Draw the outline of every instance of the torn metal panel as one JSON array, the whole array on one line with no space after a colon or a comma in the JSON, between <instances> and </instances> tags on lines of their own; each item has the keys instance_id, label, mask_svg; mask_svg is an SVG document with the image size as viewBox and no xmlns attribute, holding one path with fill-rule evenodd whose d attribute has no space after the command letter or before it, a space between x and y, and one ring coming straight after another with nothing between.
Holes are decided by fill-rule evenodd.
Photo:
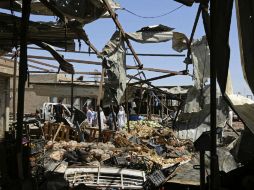
<instances>
[{"instance_id":1,"label":"torn metal panel","mask_svg":"<svg viewBox=\"0 0 254 190\"><path fill-rule=\"evenodd\" d=\"M103 6L103 5L100 1L96 0L69 0L51 0L46 3L51 7L58 10L63 16L69 20L75 19L77 21L83 24L86 24L91 22L101 17L106 11ZM45 6L45 2L41 1Z\"/></svg>"},{"instance_id":2,"label":"torn metal panel","mask_svg":"<svg viewBox=\"0 0 254 190\"><path fill-rule=\"evenodd\" d=\"M179 166L176 170L177 175L172 178L173 179L168 180L168 183L174 183L186 185L192 185L199 186L200 184L200 169L196 169L192 166L200 165L200 157L198 153L195 153L190 161ZM218 153L219 165L219 170L222 171L226 172L226 173L235 169L238 167L232 155L227 148L223 147L218 147L220 148L217 148ZM205 162L206 176L210 174L209 168L210 156L208 151L205 155ZM206 177L206 181L207 183L207 179Z\"/></svg>"},{"instance_id":3,"label":"torn metal panel","mask_svg":"<svg viewBox=\"0 0 254 190\"><path fill-rule=\"evenodd\" d=\"M232 83L231 79L230 72L228 72L228 76L226 86L225 96L224 96L231 107L237 114L248 128L249 128L252 133L254 133L254 120L253 116L254 110L254 101L248 98L241 95L239 95L233 94L233 90Z\"/></svg>"},{"instance_id":4,"label":"torn metal panel","mask_svg":"<svg viewBox=\"0 0 254 190\"><path fill-rule=\"evenodd\" d=\"M169 180L168 179L168 183L173 183L187 185L199 186L200 184L200 174L199 170L193 168L194 165L199 165L199 159L197 155L194 155L190 161L186 163L179 166L176 170L176 175Z\"/></svg>"},{"instance_id":5,"label":"torn metal panel","mask_svg":"<svg viewBox=\"0 0 254 190\"><path fill-rule=\"evenodd\" d=\"M193 5L194 1L195 0L173 0L184 5L191 7ZM196 1L197 1L198 0L196 0Z\"/></svg>"},{"instance_id":6,"label":"torn metal panel","mask_svg":"<svg viewBox=\"0 0 254 190\"><path fill-rule=\"evenodd\" d=\"M233 88L231 76L230 71L228 71L228 74L226 82L228 82L226 84L226 88L225 93L228 94L233 94Z\"/></svg>"},{"instance_id":7,"label":"torn metal panel","mask_svg":"<svg viewBox=\"0 0 254 190\"><path fill-rule=\"evenodd\" d=\"M191 49L192 55L191 53L192 58L195 83L194 85L199 89L204 85L208 78L210 78L210 52L208 44L205 36L200 40L198 40L193 43L191 47Z\"/></svg>"},{"instance_id":8,"label":"torn metal panel","mask_svg":"<svg viewBox=\"0 0 254 190\"><path fill-rule=\"evenodd\" d=\"M213 18L215 19L211 21L214 22L214 27L211 28L211 32L213 37L213 41L211 49L212 53L213 56L211 58L216 69L217 75L217 80L221 90L221 91L224 96L225 91L228 72L230 55L229 39L229 35L231 20L233 5L233 1L231 0L227 0L225 1L218 1L214 6ZM247 22L245 27L248 27L252 24ZM253 40L254 39L251 34L247 39L249 42L251 36ZM246 11L250 7L246 4L248 3L242 3L249 7L243 10ZM253 80L254 78L252 78L252 82ZM252 53L252 48L251 51Z\"/></svg>"},{"instance_id":9,"label":"torn metal panel","mask_svg":"<svg viewBox=\"0 0 254 190\"><path fill-rule=\"evenodd\" d=\"M233 146L234 146L232 150L231 151L235 158L237 162L241 163L244 165L248 163L253 161L254 157L254 149L252 148L254 145L254 135L252 131L247 128L245 128L241 135L237 140Z\"/></svg>"},{"instance_id":10,"label":"torn metal panel","mask_svg":"<svg viewBox=\"0 0 254 190\"><path fill-rule=\"evenodd\" d=\"M66 28L66 29L61 25L51 22L30 22L29 24L29 28L28 39L29 43L37 42L41 42L42 41L54 46L62 48L67 48L70 50L75 50L75 44L74 39L77 38L75 33L73 33L70 29ZM11 48L19 44L20 36L19 37L20 31L20 24L21 22L19 17L14 16L6 14L0 13L0 45L1 49L8 51Z\"/></svg>"},{"instance_id":11,"label":"torn metal panel","mask_svg":"<svg viewBox=\"0 0 254 190\"><path fill-rule=\"evenodd\" d=\"M139 30L136 32L130 33L126 33L129 39L133 40L140 43L156 43L165 42L171 40L173 37L173 28L168 27L163 25L156 25L154 26L150 26L144 27Z\"/></svg>"},{"instance_id":12,"label":"torn metal panel","mask_svg":"<svg viewBox=\"0 0 254 190\"><path fill-rule=\"evenodd\" d=\"M254 101L250 99L240 95L230 94L226 95L226 97L229 101L229 102L233 107L234 110L239 116L243 121L248 128L249 128L252 133L254 133L254 119L253 115L254 111Z\"/></svg>"},{"instance_id":13,"label":"torn metal panel","mask_svg":"<svg viewBox=\"0 0 254 190\"><path fill-rule=\"evenodd\" d=\"M89 23L101 17L106 17L107 19L110 15L109 14L103 6L103 2L100 0L54 0L50 1L50 3L60 10L65 16L71 19L75 19L80 22L84 24ZM54 16L55 14L49 9L45 6L43 4L40 0L32 0L31 7L31 13L34 14L41 15ZM9 9L11 9L17 11L21 11L22 7L22 1L20 0L13 0L13 7L11 6L10 1L11 0L3 0L0 4L0 8ZM109 0L109 3L112 8L112 9L117 10L115 9L120 9L120 4L112 0Z\"/></svg>"},{"instance_id":14,"label":"torn metal panel","mask_svg":"<svg viewBox=\"0 0 254 190\"><path fill-rule=\"evenodd\" d=\"M174 28L171 28L167 26L161 25L150 26L144 27L139 30L136 32L130 33L126 33L126 34L128 38L139 43L157 43L166 42L172 40L173 40L173 44L172 45L174 50L178 51L176 52L181 52L186 49L187 49L187 43L188 39L184 34L177 32L173 32Z\"/></svg>"},{"instance_id":15,"label":"torn metal panel","mask_svg":"<svg viewBox=\"0 0 254 190\"><path fill-rule=\"evenodd\" d=\"M205 108L207 106L209 106L210 102L209 96L210 90L209 86L204 87L204 89L199 89L194 86L195 87L190 88L188 91L186 102L184 109L184 113L189 113L198 112Z\"/></svg>"},{"instance_id":16,"label":"torn metal panel","mask_svg":"<svg viewBox=\"0 0 254 190\"><path fill-rule=\"evenodd\" d=\"M172 47L175 51L179 52L179 53L187 49L187 45L188 39L185 34L177 32L173 32Z\"/></svg>"},{"instance_id":17,"label":"torn metal panel","mask_svg":"<svg viewBox=\"0 0 254 190\"><path fill-rule=\"evenodd\" d=\"M124 42L120 35L120 31L116 31L111 38L111 39L105 46L102 53L106 56L103 61L103 66L106 70L106 71L108 78L105 82L104 102L103 102L105 105L110 104L119 104L121 99L123 96L125 91L126 85L126 50L124 44Z\"/></svg>"},{"instance_id":18,"label":"torn metal panel","mask_svg":"<svg viewBox=\"0 0 254 190\"><path fill-rule=\"evenodd\" d=\"M116 13L112 10L108 1L106 0L102 0L104 4L111 16L113 20L116 25L116 26L119 30L122 36L122 37L125 41L130 50L134 57L137 62L138 65L140 69L143 68L143 65L140 60L131 44L122 26L117 17Z\"/></svg>"},{"instance_id":19,"label":"torn metal panel","mask_svg":"<svg viewBox=\"0 0 254 190\"><path fill-rule=\"evenodd\" d=\"M226 173L231 171L237 168L238 168L238 166L236 162L236 161L233 156L230 152L227 147L219 147L218 146L217 151L219 162L219 170L222 171L226 172Z\"/></svg>"},{"instance_id":20,"label":"torn metal panel","mask_svg":"<svg viewBox=\"0 0 254 190\"><path fill-rule=\"evenodd\" d=\"M193 88L189 89L187 96L186 103L184 107L183 113L180 114L178 120L176 128L177 128L177 134L179 138L190 139L194 141L204 132L210 130L210 86L205 86L204 89L198 89L194 86ZM227 118L228 112L228 108L223 100L221 95L217 92L217 127L224 127Z\"/></svg>"},{"instance_id":21,"label":"torn metal panel","mask_svg":"<svg viewBox=\"0 0 254 190\"><path fill-rule=\"evenodd\" d=\"M227 79L230 51L228 43L229 34L232 10L233 6L233 1L222 1L215 6L214 18L216 19L216 26L212 32L215 37L213 46L214 48L213 54L214 52L213 61L218 65L216 66L217 70L218 82L222 91L231 107L238 115L249 129L248 134L244 136L245 143L242 143L242 147L251 147L252 142L251 141L251 135L250 130L253 134L254 130L253 125L253 101L246 98L242 96L234 95L232 92L231 84ZM253 25L253 3L250 1L244 2L240 1L236 1L236 7L238 27L239 39L241 58L242 67L244 76L252 91L254 93L253 72L252 73L254 59L252 51L254 46L254 38L252 34L254 30ZM245 157L243 160L247 158L249 159L253 159L253 154L249 149L239 153Z\"/></svg>"},{"instance_id":22,"label":"torn metal panel","mask_svg":"<svg viewBox=\"0 0 254 190\"><path fill-rule=\"evenodd\" d=\"M54 16L54 15L51 10L47 8L44 6L43 5L39 0L32 0L31 7L31 12L32 14L43 15ZM20 9L22 6L22 1L20 0L16 1L14 1L17 6L18 4L18 8L15 10L20 10Z\"/></svg>"},{"instance_id":23,"label":"torn metal panel","mask_svg":"<svg viewBox=\"0 0 254 190\"><path fill-rule=\"evenodd\" d=\"M74 74L75 72L73 66L73 65L68 62L57 52L56 51L52 46L46 43L43 42L39 43L40 42L36 43L36 45L50 52L51 54L58 62L60 66L60 69L70 74Z\"/></svg>"},{"instance_id":24,"label":"torn metal panel","mask_svg":"<svg viewBox=\"0 0 254 190\"><path fill-rule=\"evenodd\" d=\"M239 40L241 57L241 61L244 77L253 93L254 93L254 77L253 73L254 61L253 48L254 50L254 39L253 32L254 34L253 18L254 14L253 11L254 5L252 1L246 1L248 2L236 0L236 4L237 20L238 26Z\"/></svg>"},{"instance_id":25,"label":"torn metal panel","mask_svg":"<svg viewBox=\"0 0 254 190\"><path fill-rule=\"evenodd\" d=\"M42 4L39 0L32 0L31 5L31 13L33 14L37 14L53 16L53 13L48 9L44 6ZM0 8L7 9L8 9L21 12L22 6L22 2L21 0L2 0L0 3ZM12 1L13 5L11 5L11 1Z\"/></svg>"}]
</instances>

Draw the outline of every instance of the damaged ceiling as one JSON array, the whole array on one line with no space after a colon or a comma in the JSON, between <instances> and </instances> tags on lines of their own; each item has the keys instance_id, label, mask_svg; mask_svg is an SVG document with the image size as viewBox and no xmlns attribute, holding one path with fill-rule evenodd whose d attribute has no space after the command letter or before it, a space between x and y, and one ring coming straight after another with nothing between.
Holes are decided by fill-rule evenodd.
<instances>
[{"instance_id":1,"label":"damaged ceiling","mask_svg":"<svg viewBox=\"0 0 254 190\"><path fill-rule=\"evenodd\" d=\"M109 14L105 8L103 4L103 1L99 0L50 0L49 3L57 9L62 12L62 14L70 19L75 19L80 22L80 23L85 24L89 23L101 17L109 17ZM32 0L31 7L31 13L33 14L49 16L53 16L56 14L52 12L52 10L44 6L43 1L37 0ZM0 8L2 8L17 11L21 11L22 7L22 3L21 0L4 0L0 2ZM110 5L114 10L122 8L120 6L120 5L112 0L108 1Z\"/></svg>"},{"instance_id":2,"label":"damaged ceiling","mask_svg":"<svg viewBox=\"0 0 254 190\"><path fill-rule=\"evenodd\" d=\"M64 28L63 25L51 22L34 22L30 21L29 25L28 42L31 44L42 41L50 44L57 47L62 48L67 48L71 50L75 50L75 46L74 39L77 39L77 35L67 28ZM18 17L11 15L0 13L0 43L1 49L5 50L6 49L8 53L14 46L18 46L20 41L21 19Z\"/></svg>"}]
</instances>

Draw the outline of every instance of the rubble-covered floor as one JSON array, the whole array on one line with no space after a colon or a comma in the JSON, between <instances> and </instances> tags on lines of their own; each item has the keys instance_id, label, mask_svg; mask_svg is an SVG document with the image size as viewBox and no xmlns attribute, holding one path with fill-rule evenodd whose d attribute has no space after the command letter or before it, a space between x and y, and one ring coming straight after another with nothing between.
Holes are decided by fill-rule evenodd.
<instances>
[{"instance_id":1,"label":"rubble-covered floor","mask_svg":"<svg viewBox=\"0 0 254 190\"><path fill-rule=\"evenodd\" d=\"M119 168L121 172L127 172L134 173L138 171L142 171L146 177L161 169L168 168L177 165L177 168L169 175L165 186L177 184L191 187L199 186L199 169L194 167L199 165L199 153L195 151L193 143L189 140L183 140L176 138L174 131L170 128L164 127L154 121L135 121L130 122L131 131L128 134L127 128L121 131L116 131L108 142L98 142L98 138L92 142L78 142L74 140L66 141L54 141L50 140L46 141L43 149L37 149L30 157L32 168L33 177L37 180L39 186L43 185L46 176L53 173L58 174L64 179L70 182L67 186L74 187L83 184L90 184L91 188L96 186L93 184L98 183L99 172L92 173L95 168L100 171L106 168L114 170L114 174L110 174L110 178L115 179L118 172L115 173L115 168ZM142 188L142 184L145 180L140 176L133 175L128 183L123 183L120 181L114 181L116 187L124 185L125 190L133 186L138 189ZM85 172L74 171L79 167L92 172L80 181L75 181L74 178L80 178ZM230 144L236 137L231 133L230 129L226 129L224 135L233 137L223 139L229 141L225 145ZM234 123L234 127L238 127L238 131L242 130L241 123ZM101 180L101 186L107 186L109 182ZM66 171L74 173L71 178L67 177ZM132 180L136 179L137 177L141 177L135 184ZM208 155L206 163L208 167L209 162ZM222 165L221 167L228 168L227 163L226 166ZM221 159L225 159L223 155ZM227 150L222 149L222 152ZM223 142L221 145L223 149Z\"/></svg>"}]
</instances>

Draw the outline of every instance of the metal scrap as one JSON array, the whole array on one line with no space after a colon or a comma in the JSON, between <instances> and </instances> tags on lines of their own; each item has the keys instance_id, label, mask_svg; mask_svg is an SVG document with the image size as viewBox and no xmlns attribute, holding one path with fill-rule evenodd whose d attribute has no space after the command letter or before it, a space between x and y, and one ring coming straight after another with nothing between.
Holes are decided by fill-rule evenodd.
<instances>
[{"instance_id":1,"label":"metal scrap","mask_svg":"<svg viewBox=\"0 0 254 190\"><path fill-rule=\"evenodd\" d=\"M103 2L100 0L63 0L52 0L48 2L50 2L52 6L53 6L59 9L62 13L62 14L71 19L75 18L76 19L82 23L86 24L87 23L91 22L101 17L109 17L109 13L107 11L103 6ZM44 7L43 1L37 0L32 0L31 7L31 13L34 14L52 16L56 15L50 10L50 9L45 6ZM9 0L2 0L0 4L0 8L11 9L17 11L21 11L22 7L22 2L21 0L17 0L13 1L13 6L11 6L11 4ZM113 0L109 0L109 3L112 9L119 9L120 7L119 3L117 3Z\"/></svg>"},{"instance_id":2,"label":"metal scrap","mask_svg":"<svg viewBox=\"0 0 254 190\"><path fill-rule=\"evenodd\" d=\"M126 86L126 51L123 39L122 38L119 31L118 31L113 34L110 41L104 46L102 54L106 57L103 60L103 66L106 70L106 72L108 76L108 80L105 81L104 103L106 105L117 104L118 106L121 101L122 96L123 97Z\"/></svg>"}]
</instances>

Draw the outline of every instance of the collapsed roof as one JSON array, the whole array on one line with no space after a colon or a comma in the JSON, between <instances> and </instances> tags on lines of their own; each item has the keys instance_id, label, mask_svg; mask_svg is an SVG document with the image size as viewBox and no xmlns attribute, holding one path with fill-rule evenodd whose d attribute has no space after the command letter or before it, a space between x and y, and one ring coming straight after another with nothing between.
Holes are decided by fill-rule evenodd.
<instances>
[{"instance_id":1,"label":"collapsed roof","mask_svg":"<svg viewBox=\"0 0 254 190\"><path fill-rule=\"evenodd\" d=\"M109 14L104 6L103 2L100 0L50 0L49 3L60 11L66 17L70 19L74 19L80 22L81 23L86 24L91 22L101 17L109 17ZM42 3L44 1L36 0L32 0L31 7L31 13L34 14L41 15L54 16L55 14ZM0 8L8 9L17 11L21 11L22 7L22 3L21 0L2 0L0 3ZM120 5L112 0L108 0L109 3L112 9L119 9Z\"/></svg>"},{"instance_id":2,"label":"collapsed roof","mask_svg":"<svg viewBox=\"0 0 254 190\"><path fill-rule=\"evenodd\" d=\"M42 41L57 47L62 48L66 48L66 47L70 50L75 50L75 44L74 39L77 38L76 34L69 29L70 28L65 28L61 25L53 22L34 22L30 21L29 24L28 43L34 43ZM4 50L9 53L13 47L19 45L20 37L21 23L21 19L18 17L6 14L0 13L0 49Z\"/></svg>"},{"instance_id":3,"label":"collapsed roof","mask_svg":"<svg viewBox=\"0 0 254 190\"><path fill-rule=\"evenodd\" d=\"M111 15L114 21L117 22L111 12L120 8L120 5L112 0L83 0L48 0L32 0L31 7L31 13L41 15L55 15L59 17L62 22L29 22L29 26L28 43L37 45L43 49L49 51L54 58L60 63L60 69L68 73L74 73L73 66L63 58L60 54L56 52L53 46L74 51L75 47L74 39L82 39L98 56L98 57L108 61L110 68L105 68L109 79L105 82L110 84L109 97L114 97L113 101L118 103L123 95L126 86L125 82L126 76L125 49L119 53L112 48L112 52L102 53L93 46L89 40L83 28L84 24L90 23L99 18ZM135 32L125 33L117 24L119 31L119 38L124 46L124 40L129 47L128 39L143 43L158 43L172 40L172 45L174 50L181 52L187 48L188 39L184 34L173 31L175 29L163 25L147 26ZM20 35L19 37L21 18L7 14L0 14L0 25L2 29L0 36L0 47L2 48L1 55L12 50L13 47L17 47L20 42ZM8 9L13 11L21 11L22 7L22 1L18 0L5 0L0 2L0 8ZM113 39L106 45L114 43L114 39ZM115 86L113 90L112 86L113 82ZM136 59L135 52L132 53ZM123 53L125 55L117 56ZM119 84L115 84L117 80Z\"/></svg>"},{"instance_id":4,"label":"collapsed roof","mask_svg":"<svg viewBox=\"0 0 254 190\"><path fill-rule=\"evenodd\" d=\"M157 43L166 42L172 40L172 47L175 51L180 52L181 52L186 49L187 49L188 38L182 33L177 32L173 31L175 29L164 25L159 24L161 25L148 26L144 27L139 30L135 32L133 32L127 33L128 38L139 43Z\"/></svg>"}]
</instances>

